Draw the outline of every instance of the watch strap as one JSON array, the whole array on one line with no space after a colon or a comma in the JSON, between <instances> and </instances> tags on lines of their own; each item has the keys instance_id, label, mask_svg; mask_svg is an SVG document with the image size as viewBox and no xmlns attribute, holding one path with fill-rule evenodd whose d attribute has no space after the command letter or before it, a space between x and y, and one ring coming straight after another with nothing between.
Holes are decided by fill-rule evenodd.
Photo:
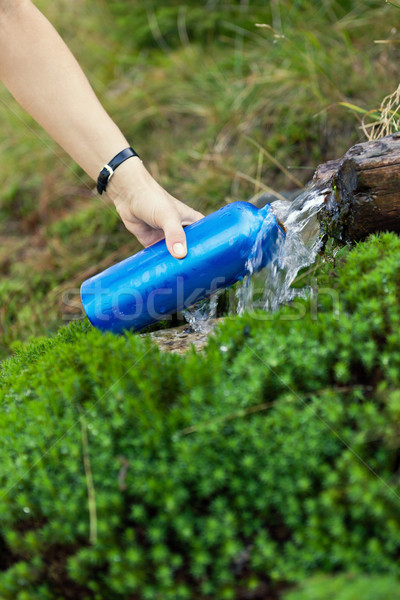
<instances>
[{"instance_id":1,"label":"watch strap","mask_svg":"<svg viewBox=\"0 0 400 600\"><path fill-rule=\"evenodd\" d=\"M117 167L130 157L139 156L132 147L130 147L123 150L113 157L111 161L103 167L99 174L97 181L97 190L100 195L106 190L108 183Z\"/></svg>"}]
</instances>

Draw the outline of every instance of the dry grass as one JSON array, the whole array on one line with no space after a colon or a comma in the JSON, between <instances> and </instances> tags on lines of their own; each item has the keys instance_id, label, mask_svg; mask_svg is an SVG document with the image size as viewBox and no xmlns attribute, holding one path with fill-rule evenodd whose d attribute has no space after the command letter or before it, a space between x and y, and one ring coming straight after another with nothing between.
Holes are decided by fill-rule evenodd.
<instances>
[{"instance_id":1,"label":"dry grass","mask_svg":"<svg viewBox=\"0 0 400 600\"><path fill-rule=\"evenodd\" d=\"M364 133L368 140L375 140L394 133L400 129L400 83L396 90L391 94L385 97L382 101L379 108L365 113L362 119L362 128Z\"/></svg>"}]
</instances>

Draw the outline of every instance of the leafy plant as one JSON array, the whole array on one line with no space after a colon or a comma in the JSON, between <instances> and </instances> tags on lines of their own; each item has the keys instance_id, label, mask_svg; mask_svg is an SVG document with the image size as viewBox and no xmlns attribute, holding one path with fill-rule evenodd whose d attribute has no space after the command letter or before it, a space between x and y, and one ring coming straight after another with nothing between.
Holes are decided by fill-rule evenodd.
<instances>
[{"instance_id":1,"label":"leafy plant","mask_svg":"<svg viewBox=\"0 0 400 600\"><path fill-rule=\"evenodd\" d=\"M398 459L399 376L400 370L399 310L400 239L391 233L373 237L339 259L336 269L326 264L318 275L320 295L278 312L266 320L262 312L225 320L203 354L166 355L136 334L115 336L92 330L86 322L74 323L51 338L34 341L4 363L0 391L3 409L0 430L3 457L0 467L1 556L0 595L5 599L151 598L180 599L236 598L251 593L255 598L319 572L351 571L399 577Z\"/></svg>"}]
</instances>

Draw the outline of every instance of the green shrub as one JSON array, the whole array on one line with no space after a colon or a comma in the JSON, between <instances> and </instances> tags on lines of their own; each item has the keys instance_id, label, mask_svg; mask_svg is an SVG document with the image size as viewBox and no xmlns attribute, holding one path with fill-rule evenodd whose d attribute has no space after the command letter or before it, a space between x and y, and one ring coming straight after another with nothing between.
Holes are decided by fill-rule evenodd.
<instances>
[{"instance_id":1,"label":"green shrub","mask_svg":"<svg viewBox=\"0 0 400 600\"><path fill-rule=\"evenodd\" d=\"M71 324L52 339L41 339L18 350L17 355L3 364L0 431L2 461L0 467L1 560L0 597L7 599L182 599L236 598L253 590L255 599L283 583L299 582L311 573L344 571L400 575L398 556L400 550L398 425L400 412L399 291L400 239L391 233L372 238L348 254L335 271L320 274L320 286L334 291L281 310L266 321L262 312L226 320L203 353L181 356L164 354L138 335L113 336L95 331L85 322ZM332 293L338 295L340 311L332 311ZM307 315L299 319L301 305Z\"/></svg>"}]
</instances>

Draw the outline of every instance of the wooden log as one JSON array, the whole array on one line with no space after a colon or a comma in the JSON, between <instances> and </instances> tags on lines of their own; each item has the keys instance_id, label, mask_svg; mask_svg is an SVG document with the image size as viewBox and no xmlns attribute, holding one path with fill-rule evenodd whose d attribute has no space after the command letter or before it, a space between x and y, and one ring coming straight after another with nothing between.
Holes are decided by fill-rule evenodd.
<instances>
[{"instance_id":1,"label":"wooden log","mask_svg":"<svg viewBox=\"0 0 400 600\"><path fill-rule=\"evenodd\" d=\"M400 133L396 133L374 141L358 144L349 149L341 159L324 163L317 168L313 179L314 185L326 192L325 205L320 214L321 226L326 233L343 242L363 240L370 233L387 230L400 233Z\"/></svg>"}]
</instances>

